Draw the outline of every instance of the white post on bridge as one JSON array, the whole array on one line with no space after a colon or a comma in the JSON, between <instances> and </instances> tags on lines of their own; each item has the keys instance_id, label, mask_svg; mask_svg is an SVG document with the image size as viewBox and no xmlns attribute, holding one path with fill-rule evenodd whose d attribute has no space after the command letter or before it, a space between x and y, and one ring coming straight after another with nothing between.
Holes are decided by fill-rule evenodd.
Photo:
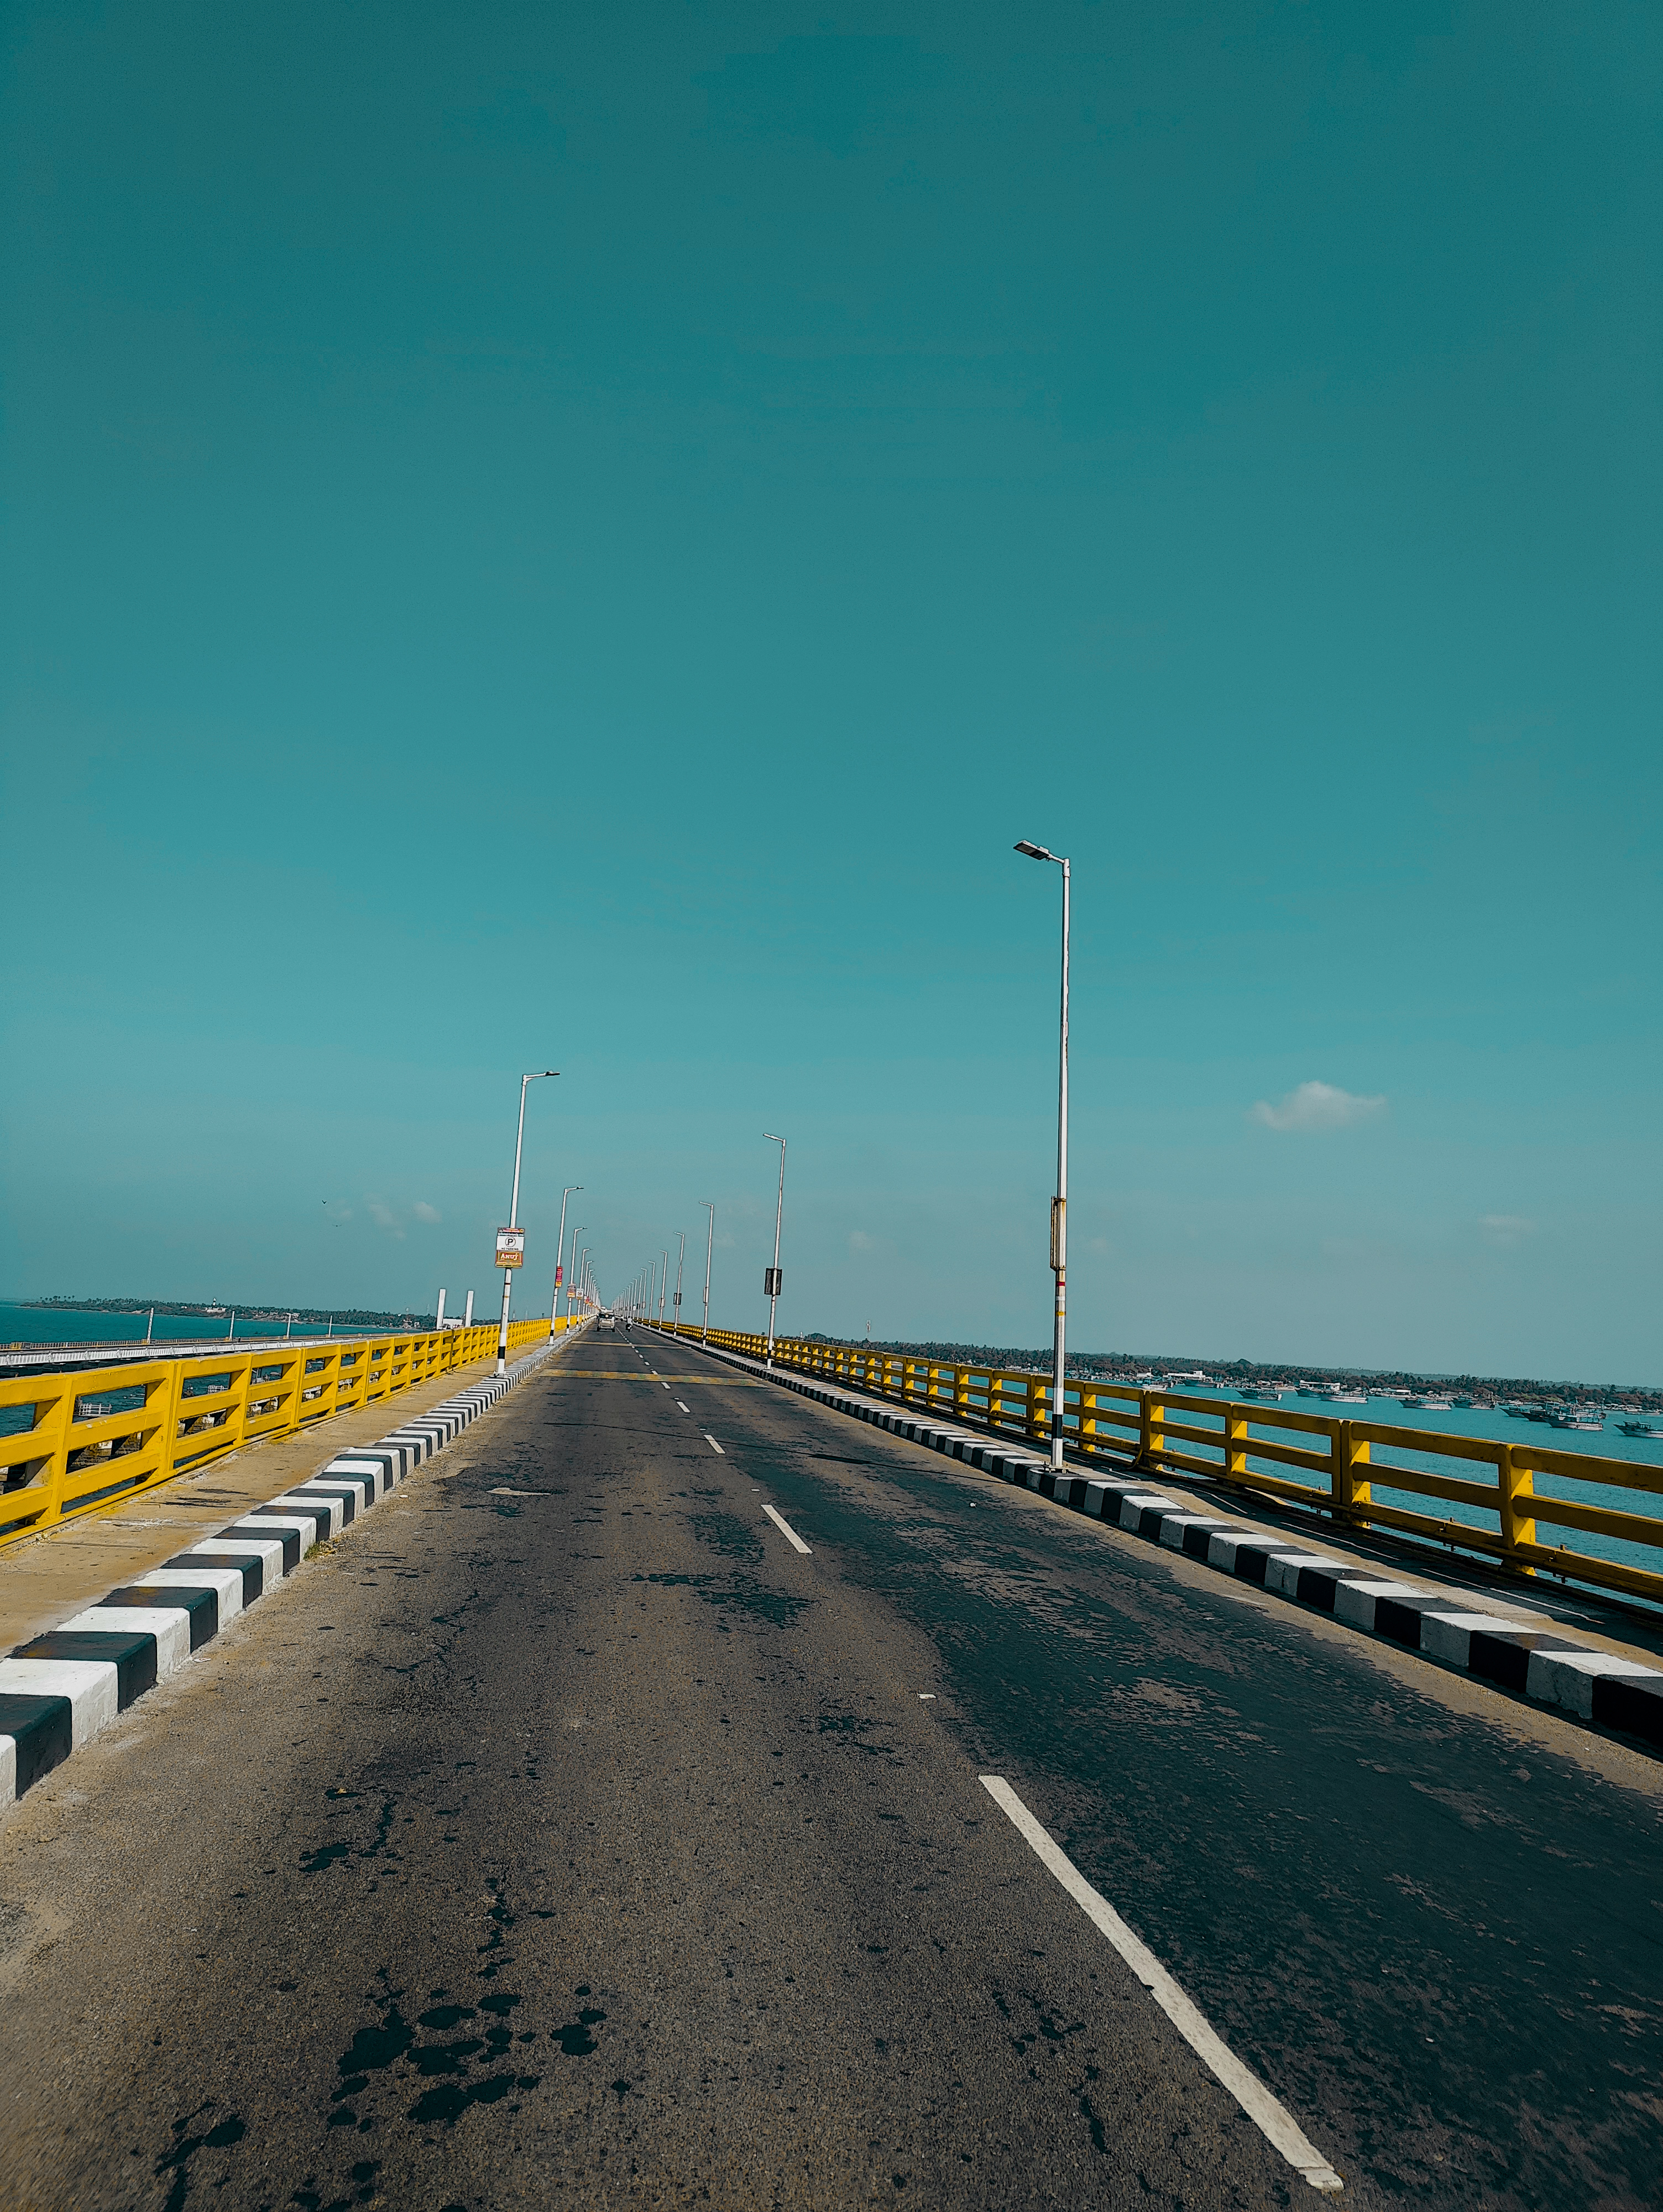
<instances>
[{"instance_id":1,"label":"white post on bridge","mask_svg":"<svg viewBox=\"0 0 1663 2212\"><path fill-rule=\"evenodd\" d=\"M677 1287L673 1298L672 1321L676 1328L679 1329L683 1297L683 1283L685 1246L685 1232L678 1232L679 1243Z\"/></svg>"},{"instance_id":2,"label":"white post on bridge","mask_svg":"<svg viewBox=\"0 0 1663 2212\"><path fill-rule=\"evenodd\" d=\"M712 1253L713 1245L713 1202L703 1201L700 1203L707 1208L710 1217L707 1231L707 1265L704 1285L701 1344L707 1345L708 1333L708 1312L710 1291Z\"/></svg>"},{"instance_id":3,"label":"white post on bridge","mask_svg":"<svg viewBox=\"0 0 1663 2212\"><path fill-rule=\"evenodd\" d=\"M583 1186L570 1186L563 1189L557 1249L554 1297L551 1310L551 1334L554 1322L558 1319L561 1291L562 1286L562 1264L564 1251L564 1233L567 1201L571 1194L582 1189ZM567 1300L568 1317L572 1310L571 1292L568 1285Z\"/></svg>"},{"instance_id":4,"label":"white post on bridge","mask_svg":"<svg viewBox=\"0 0 1663 2212\"><path fill-rule=\"evenodd\" d=\"M1067 1200L1069 977L1071 866L1069 860L1023 840L1013 848L1029 857L1059 865L1062 873L1061 960L1057 1193L1052 1205L1050 1261L1055 1284L1053 1402L1051 1425L1051 1463L1054 1471L1063 1468L1065 1366L1066 1203Z\"/></svg>"},{"instance_id":5,"label":"white post on bridge","mask_svg":"<svg viewBox=\"0 0 1663 2212\"><path fill-rule=\"evenodd\" d=\"M517 1209L521 1164L525 1094L530 1081L558 1075L559 1071L541 1071L522 1075L511 1204L509 1230L518 1229ZM496 1369L498 1376L506 1373L513 1267L504 1265L502 1297Z\"/></svg>"},{"instance_id":6,"label":"white post on bridge","mask_svg":"<svg viewBox=\"0 0 1663 2212\"><path fill-rule=\"evenodd\" d=\"M464 1323L464 1329L473 1326L473 1314L475 1294L470 1289L466 1294Z\"/></svg>"},{"instance_id":7,"label":"white post on bridge","mask_svg":"<svg viewBox=\"0 0 1663 2212\"><path fill-rule=\"evenodd\" d=\"M766 1140L776 1142L780 1148L775 1234L773 1266L765 1272L765 1290L769 1298L769 1318L767 1349L767 1365L771 1370L774 1362L775 1342L775 1317L778 1297L782 1288L782 1277L780 1262L786 1140L784 1137L764 1132Z\"/></svg>"},{"instance_id":8,"label":"white post on bridge","mask_svg":"<svg viewBox=\"0 0 1663 2212\"><path fill-rule=\"evenodd\" d=\"M442 1331L445 1324L446 1290L442 1285L438 1291L434 1328L436 1331Z\"/></svg>"}]
</instances>

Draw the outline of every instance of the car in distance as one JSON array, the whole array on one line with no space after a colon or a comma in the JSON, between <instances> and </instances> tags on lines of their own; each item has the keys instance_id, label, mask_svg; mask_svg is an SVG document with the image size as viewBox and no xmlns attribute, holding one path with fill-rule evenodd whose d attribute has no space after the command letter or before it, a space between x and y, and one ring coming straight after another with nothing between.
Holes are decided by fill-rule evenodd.
<instances>
[{"instance_id":1,"label":"car in distance","mask_svg":"<svg viewBox=\"0 0 1663 2212\"><path fill-rule=\"evenodd\" d=\"M614 1330L616 1327L615 1317L610 1310L603 1309L598 1317L597 1325L598 1330Z\"/></svg>"}]
</instances>

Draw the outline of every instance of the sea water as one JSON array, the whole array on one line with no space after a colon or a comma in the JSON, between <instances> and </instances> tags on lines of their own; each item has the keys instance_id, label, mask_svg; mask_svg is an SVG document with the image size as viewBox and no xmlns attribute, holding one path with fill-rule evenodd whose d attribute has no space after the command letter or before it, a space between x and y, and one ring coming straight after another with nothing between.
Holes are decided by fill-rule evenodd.
<instances>
[{"instance_id":1,"label":"sea water","mask_svg":"<svg viewBox=\"0 0 1663 2212\"><path fill-rule=\"evenodd\" d=\"M149 1322L148 1311L117 1312L40 1306L0 1301L0 1358L8 1347L88 1343L143 1343ZM234 1317L229 1312L155 1315L152 1343L177 1342L203 1343L231 1337ZM234 1316L236 1340L269 1340L284 1337L286 1322L239 1314ZM328 1322L296 1321L292 1328L296 1337L325 1334ZM369 1332L341 1322L334 1332L343 1336Z\"/></svg>"},{"instance_id":2,"label":"sea water","mask_svg":"<svg viewBox=\"0 0 1663 2212\"><path fill-rule=\"evenodd\" d=\"M1403 1407L1395 1398L1370 1395L1364 1404L1339 1406L1302 1395L1284 1395L1278 1403L1251 1406L1249 1431L1285 1444L1302 1442L1297 1432L1266 1425L1278 1410L1502 1442L1572 1455L1629 1462L1653 1486L1645 1488L1587 1481L1538 1469L1533 1476L1536 1494L1663 1521L1663 1438L1625 1437L1617 1425L1621 1416L1607 1413L1601 1431L1557 1430L1490 1409L1435 1411ZM1481 1483L1495 1479L1484 1463L1454 1460L1405 1447L1373 1443L1370 1448L1372 1497L1376 1503L1495 1532L1496 1514L1459 1502L1393 1488L1386 1478L1393 1464ZM1539 1520L1537 1541L1617 1563L1663 1572L1663 1525L1658 1547ZM1249 1464L1288 1480L1317 1481L1303 1470L1254 1459L1249 1449ZM1191 1384L1174 1384L1174 1394L1222 1401L1229 1392ZM1320 1437L1309 1438L1314 1449L1324 1449ZM1663 1417L1638 1416L1663 1425Z\"/></svg>"}]
</instances>

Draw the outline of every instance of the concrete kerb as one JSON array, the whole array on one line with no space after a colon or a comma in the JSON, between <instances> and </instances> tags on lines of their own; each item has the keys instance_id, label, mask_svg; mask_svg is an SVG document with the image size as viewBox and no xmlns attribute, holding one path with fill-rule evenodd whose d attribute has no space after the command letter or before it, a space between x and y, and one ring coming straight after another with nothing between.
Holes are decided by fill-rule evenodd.
<instances>
[{"instance_id":1,"label":"concrete kerb","mask_svg":"<svg viewBox=\"0 0 1663 2212\"><path fill-rule=\"evenodd\" d=\"M1566 1717L1663 1748L1663 1669L1555 1634L1552 1628L1509 1617L1492 1593L1424 1588L1394 1573L1376 1573L1316 1549L1303 1537L1275 1535L1227 1516L1196 1512L1136 1473L1052 1469L1047 1461L980 1434L743 1356L704 1346L705 1353L1081 1513L1310 1609L1459 1673L1556 1710ZM1511 1613L1529 1610L1522 1597Z\"/></svg>"},{"instance_id":2,"label":"concrete kerb","mask_svg":"<svg viewBox=\"0 0 1663 2212\"><path fill-rule=\"evenodd\" d=\"M501 1376L476 1384L367 1447L349 1447L313 1476L242 1514L229 1526L24 1644L0 1662L0 1809L3 1809L160 1681L170 1676L227 1625L292 1573L315 1543L331 1539L369 1510L427 1458L441 1450L554 1352L577 1340L575 1330L537 1347Z\"/></svg>"}]
</instances>

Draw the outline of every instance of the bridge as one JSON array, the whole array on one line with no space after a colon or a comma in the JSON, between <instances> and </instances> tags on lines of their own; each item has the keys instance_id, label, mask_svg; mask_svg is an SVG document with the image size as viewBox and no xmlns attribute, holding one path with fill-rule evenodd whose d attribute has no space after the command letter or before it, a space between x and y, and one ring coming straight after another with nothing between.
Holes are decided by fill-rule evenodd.
<instances>
[{"instance_id":1,"label":"bridge","mask_svg":"<svg viewBox=\"0 0 1663 2212\"><path fill-rule=\"evenodd\" d=\"M517 1333L499 1378L495 1329L219 1352L12 1377L0 1571L0 1730L17 1800L3 1816L6 2130L0 2131L0 2202L27 2206L970 2205L1641 2204L1658 2201L1663 1973L1656 1705L1663 1641L1634 1530L1565 1563L1563 1537L1599 1534L1544 1446L1462 1456L1417 1431L1428 1528L1380 1495L1363 1424L1102 1385L1069 1390L1064 1470L1050 1468L1047 1382L841 1347L660 1327L548 1328Z\"/></svg>"}]
</instances>

